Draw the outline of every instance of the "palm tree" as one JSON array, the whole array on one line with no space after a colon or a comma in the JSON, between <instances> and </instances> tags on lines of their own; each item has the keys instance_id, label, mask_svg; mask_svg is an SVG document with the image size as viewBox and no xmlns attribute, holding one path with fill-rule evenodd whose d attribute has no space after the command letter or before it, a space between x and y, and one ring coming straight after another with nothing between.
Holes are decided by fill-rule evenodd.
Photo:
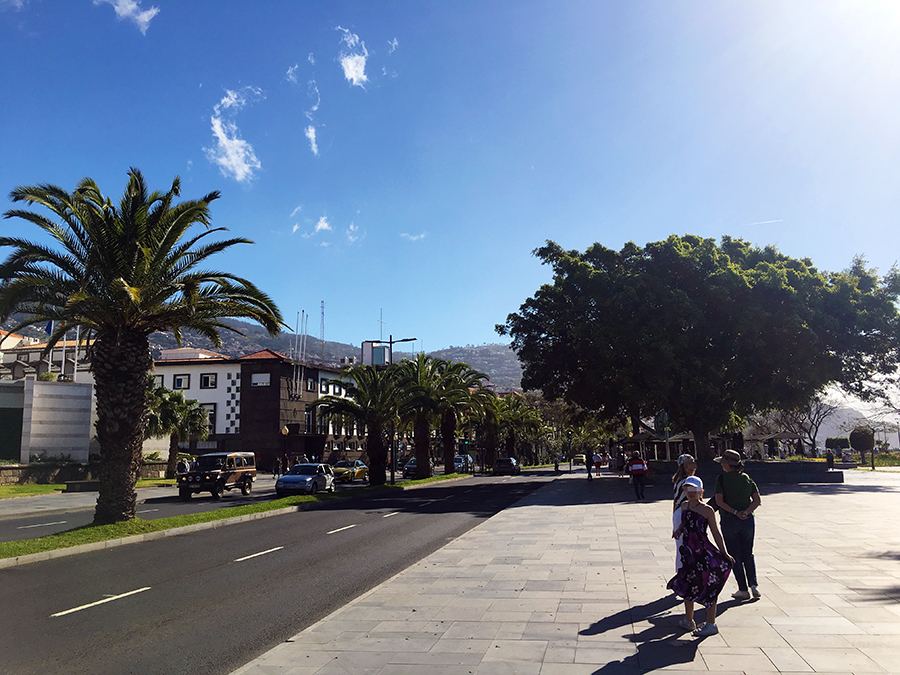
<instances>
[{"instance_id":1,"label":"palm tree","mask_svg":"<svg viewBox=\"0 0 900 675\"><path fill-rule=\"evenodd\" d=\"M420 352L414 360L404 359L398 366L398 380L403 396L399 410L401 417L411 421L413 426L413 442L416 459L416 478L426 478L431 476L431 459L430 452L432 423L441 412L442 376L447 364L444 360L432 357Z\"/></svg>"},{"instance_id":2,"label":"palm tree","mask_svg":"<svg viewBox=\"0 0 900 675\"><path fill-rule=\"evenodd\" d=\"M48 340L48 351L72 328L81 325L83 337L93 336L91 368L94 376L98 419L96 427L100 450L100 492L93 522L102 524L134 518L136 501L134 487L141 462L141 451L148 411L145 380L152 365L148 336L156 331L172 331L179 342L184 328L199 332L217 346L221 344L219 329L235 330L222 321L227 317L246 318L259 322L274 336L283 324L279 311L270 298L247 280L225 272L196 269L214 254L250 240L237 238L208 242L204 239L224 228L210 229L210 203L220 196L215 191L200 199L173 203L180 194L180 180L176 177L168 193L148 192L142 173L132 167L126 189L118 205L102 195L94 180L83 178L72 193L50 184L14 188L11 200L46 207L57 219L22 209L7 210L5 218L18 217L38 227L54 241L50 245L12 237L0 237L0 247L11 247L13 251L0 267L0 319L18 311L29 316L12 330L53 321L57 327ZM200 223L206 230L186 238L189 228Z\"/></svg>"},{"instance_id":3,"label":"palm tree","mask_svg":"<svg viewBox=\"0 0 900 675\"><path fill-rule=\"evenodd\" d=\"M437 391L438 396L437 409L440 416L440 434L443 451L445 473L453 473L455 469L454 459L456 451L457 428L464 418L477 415L484 401L484 397L492 394L482 387L482 380L486 379L488 375L476 371L464 362L444 362Z\"/></svg>"},{"instance_id":4,"label":"palm tree","mask_svg":"<svg viewBox=\"0 0 900 675\"><path fill-rule=\"evenodd\" d=\"M538 411L528 406L522 397L510 394L499 401L499 418L500 436L504 439L507 456L516 457L517 440L526 435L539 433L543 428L542 420Z\"/></svg>"},{"instance_id":5,"label":"palm tree","mask_svg":"<svg viewBox=\"0 0 900 675\"><path fill-rule=\"evenodd\" d=\"M182 392L169 390L164 387L157 387L151 375L148 379L151 385L148 391L149 412L145 438L169 437L169 453L167 463L166 478L175 477L178 458L179 444L193 439L206 440L210 432L208 411L196 400L186 398Z\"/></svg>"},{"instance_id":6,"label":"palm tree","mask_svg":"<svg viewBox=\"0 0 900 675\"><path fill-rule=\"evenodd\" d=\"M396 423L399 400L395 366L379 369L370 365L354 365L345 369L342 374L352 382L341 381L345 389L346 398L330 395L320 398L311 405L317 408L320 414L333 419L340 417L349 418L365 425L370 485L382 485L386 483L387 448L387 433L392 423Z\"/></svg>"}]
</instances>

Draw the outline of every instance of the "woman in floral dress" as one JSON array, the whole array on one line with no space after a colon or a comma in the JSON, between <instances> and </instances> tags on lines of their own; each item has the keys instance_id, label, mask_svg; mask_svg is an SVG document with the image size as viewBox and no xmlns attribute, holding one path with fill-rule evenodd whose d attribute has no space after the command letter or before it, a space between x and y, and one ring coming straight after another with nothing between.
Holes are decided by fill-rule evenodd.
<instances>
[{"instance_id":1,"label":"woman in floral dress","mask_svg":"<svg viewBox=\"0 0 900 675\"><path fill-rule=\"evenodd\" d=\"M682 537L682 542L679 551L682 564L675 576L669 581L667 587L684 599L685 615L678 624L687 630L692 630L695 636L705 636L719 633L715 621L718 596L728 578L734 559L728 554L712 508L702 502L703 484L698 476L690 476L685 479L683 487L686 499L681 508L681 524L673 533L674 538ZM694 620L694 602L706 607L707 619L705 624L697 627ZM707 538L707 528L712 533L715 545Z\"/></svg>"}]
</instances>

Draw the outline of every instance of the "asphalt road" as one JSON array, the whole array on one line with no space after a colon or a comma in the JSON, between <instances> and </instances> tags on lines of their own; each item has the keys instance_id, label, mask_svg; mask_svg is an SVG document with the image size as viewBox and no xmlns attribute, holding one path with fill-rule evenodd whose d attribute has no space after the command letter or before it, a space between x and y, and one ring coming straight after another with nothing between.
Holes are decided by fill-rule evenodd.
<instances>
[{"instance_id":1,"label":"asphalt road","mask_svg":"<svg viewBox=\"0 0 900 675\"><path fill-rule=\"evenodd\" d=\"M1 671L9 674L88 673L95 675L212 674L229 673L510 505L553 477L550 471L503 478L481 477L391 494L379 494L327 505L323 508L90 553L0 570L0 598L7 620L0 634Z\"/></svg>"}]
</instances>

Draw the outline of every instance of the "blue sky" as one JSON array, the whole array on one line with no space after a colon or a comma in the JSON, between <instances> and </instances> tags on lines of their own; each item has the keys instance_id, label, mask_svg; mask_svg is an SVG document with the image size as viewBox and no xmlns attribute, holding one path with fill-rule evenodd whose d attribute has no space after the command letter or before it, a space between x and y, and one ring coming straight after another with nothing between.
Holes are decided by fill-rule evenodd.
<instances>
[{"instance_id":1,"label":"blue sky","mask_svg":"<svg viewBox=\"0 0 900 675\"><path fill-rule=\"evenodd\" d=\"M492 329L551 276L530 253L548 238L580 251L595 241L614 249L687 233L716 238L726 234L811 259L822 270L841 270L859 253L884 272L896 262L900 186L900 2L573 1L334 2L194 0L0 0L0 191L46 181L70 189L86 175L117 200L131 165L141 168L153 188L165 190L179 174L184 198L222 191L213 208L214 224L257 242L219 258L217 267L245 275L274 297L291 326L301 309L310 314L310 333L318 337L324 299L326 339L354 343L381 337L418 337L417 350L502 341ZM35 234L9 219L1 224L7 234Z\"/></svg>"}]
</instances>

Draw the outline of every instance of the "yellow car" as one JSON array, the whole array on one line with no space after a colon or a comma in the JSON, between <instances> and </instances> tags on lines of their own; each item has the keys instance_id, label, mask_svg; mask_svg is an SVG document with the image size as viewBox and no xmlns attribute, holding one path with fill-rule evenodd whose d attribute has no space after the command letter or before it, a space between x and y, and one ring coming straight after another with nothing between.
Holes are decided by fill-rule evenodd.
<instances>
[{"instance_id":1,"label":"yellow car","mask_svg":"<svg viewBox=\"0 0 900 675\"><path fill-rule=\"evenodd\" d=\"M333 469L335 481L352 483L355 479L359 478L365 481L368 479L368 468L362 461L358 460L353 461L347 460L341 460L334 465Z\"/></svg>"},{"instance_id":2,"label":"yellow car","mask_svg":"<svg viewBox=\"0 0 900 675\"><path fill-rule=\"evenodd\" d=\"M572 461L573 465L581 464L582 465L586 465L586 458L584 454L576 454Z\"/></svg>"}]
</instances>

